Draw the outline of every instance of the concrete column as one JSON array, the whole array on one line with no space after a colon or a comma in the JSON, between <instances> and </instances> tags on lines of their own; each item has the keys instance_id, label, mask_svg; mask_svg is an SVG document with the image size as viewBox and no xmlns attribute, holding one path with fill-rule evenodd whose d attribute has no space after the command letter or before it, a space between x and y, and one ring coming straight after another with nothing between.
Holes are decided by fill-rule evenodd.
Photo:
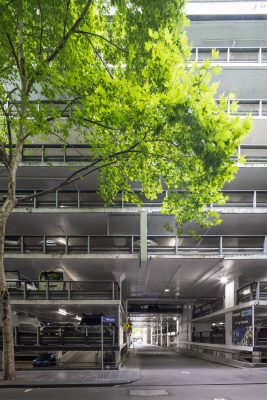
<instances>
[{"instance_id":1,"label":"concrete column","mask_svg":"<svg viewBox=\"0 0 267 400\"><path fill-rule=\"evenodd\" d=\"M60 364L61 358L62 360L63 352L61 351L57 351L56 354L56 361L57 365Z\"/></svg>"},{"instance_id":2,"label":"concrete column","mask_svg":"<svg viewBox=\"0 0 267 400\"><path fill-rule=\"evenodd\" d=\"M177 338L177 347L181 346L180 345L179 342L187 342L187 341L191 342L192 340L192 335L191 331L192 329L191 325L192 313L192 305L190 304L185 304L183 308L183 313L181 317L181 320L179 324L179 335ZM185 345L181 345L182 349Z\"/></svg>"},{"instance_id":3,"label":"concrete column","mask_svg":"<svg viewBox=\"0 0 267 400\"><path fill-rule=\"evenodd\" d=\"M225 344L228 345L232 345L232 312L229 312L225 314Z\"/></svg>"},{"instance_id":4,"label":"concrete column","mask_svg":"<svg viewBox=\"0 0 267 400\"><path fill-rule=\"evenodd\" d=\"M187 306L186 319L187 317L187 339L188 341L192 341L192 322L191 324L192 316L192 306L193 305L189 304Z\"/></svg>"},{"instance_id":5,"label":"concrete column","mask_svg":"<svg viewBox=\"0 0 267 400\"><path fill-rule=\"evenodd\" d=\"M168 318L166 321L166 346L169 347L170 347L170 336L168 335L169 331L169 327Z\"/></svg>"},{"instance_id":6,"label":"concrete column","mask_svg":"<svg viewBox=\"0 0 267 400\"><path fill-rule=\"evenodd\" d=\"M147 250L147 211L141 211L140 214L140 261L142 266L142 263L146 263L148 259Z\"/></svg>"},{"instance_id":7,"label":"concrete column","mask_svg":"<svg viewBox=\"0 0 267 400\"><path fill-rule=\"evenodd\" d=\"M238 283L237 279L235 279L225 285L225 308L233 307L235 304L235 292L238 288Z\"/></svg>"},{"instance_id":8,"label":"concrete column","mask_svg":"<svg viewBox=\"0 0 267 400\"><path fill-rule=\"evenodd\" d=\"M235 279L230 282L228 282L225 286L225 308L229 308L234 306L235 304L235 293L238 288L238 281L239 280ZM229 312L225 314L225 344L230 345L232 345L232 312Z\"/></svg>"},{"instance_id":9,"label":"concrete column","mask_svg":"<svg viewBox=\"0 0 267 400\"><path fill-rule=\"evenodd\" d=\"M252 352L252 362L255 363L261 363L261 352Z\"/></svg>"},{"instance_id":10,"label":"concrete column","mask_svg":"<svg viewBox=\"0 0 267 400\"><path fill-rule=\"evenodd\" d=\"M164 346L163 345L163 340L162 325L162 321L159 328L160 328L160 347Z\"/></svg>"},{"instance_id":11,"label":"concrete column","mask_svg":"<svg viewBox=\"0 0 267 400\"><path fill-rule=\"evenodd\" d=\"M118 306L117 311L117 321L118 337L118 344L119 346L123 344L123 330L121 318L121 313L120 306Z\"/></svg>"},{"instance_id":12,"label":"concrete column","mask_svg":"<svg viewBox=\"0 0 267 400\"><path fill-rule=\"evenodd\" d=\"M152 340L151 342L152 336L152 331L151 327L147 327L146 338L147 345L148 344L152 344Z\"/></svg>"}]
</instances>

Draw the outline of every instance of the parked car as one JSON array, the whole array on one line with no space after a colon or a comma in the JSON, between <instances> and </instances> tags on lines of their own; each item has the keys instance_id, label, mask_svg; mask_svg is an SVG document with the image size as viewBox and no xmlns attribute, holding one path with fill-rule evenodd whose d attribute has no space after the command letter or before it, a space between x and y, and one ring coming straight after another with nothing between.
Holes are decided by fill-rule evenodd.
<instances>
[{"instance_id":1,"label":"parked car","mask_svg":"<svg viewBox=\"0 0 267 400\"><path fill-rule=\"evenodd\" d=\"M14 312L12 312L12 322L13 328L17 328L18 333L23 334L29 334L36 335L38 329L39 327L41 332L44 324L39 320L37 318L29 317L26 315ZM2 322L0 318L0 330L2 327Z\"/></svg>"},{"instance_id":2,"label":"parked car","mask_svg":"<svg viewBox=\"0 0 267 400\"><path fill-rule=\"evenodd\" d=\"M8 289L13 292L16 291L20 290L24 290L24 289L26 285L27 290L37 290L36 284L30 281L29 281L23 277L22 277L18 271L12 270L14 271L6 271L5 273L7 284Z\"/></svg>"},{"instance_id":3,"label":"parked car","mask_svg":"<svg viewBox=\"0 0 267 400\"><path fill-rule=\"evenodd\" d=\"M56 322L54 323L50 323L45 325L42 330L42 335L47 336L76 336L77 334L77 329L75 325L69 322L65 323L60 322Z\"/></svg>"},{"instance_id":4,"label":"parked car","mask_svg":"<svg viewBox=\"0 0 267 400\"><path fill-rule=\"evenodd\" d=\"M261 345L266 346L267 344L267 326L265 325L261 327L256 334L256 345Z\"/></svg>"},{"instance_id":5,"label":"parked car","mask_svg":"<svg viewBox=\"0 0 267 400\"><path fill-rule=\"evenodd\" d=\"M37 356L37 357L33 359L32 364L35 367L46 367L57 364L56 363L56 355L52 353L42 353L38 355Z\"/></svg>"}]
</instances>

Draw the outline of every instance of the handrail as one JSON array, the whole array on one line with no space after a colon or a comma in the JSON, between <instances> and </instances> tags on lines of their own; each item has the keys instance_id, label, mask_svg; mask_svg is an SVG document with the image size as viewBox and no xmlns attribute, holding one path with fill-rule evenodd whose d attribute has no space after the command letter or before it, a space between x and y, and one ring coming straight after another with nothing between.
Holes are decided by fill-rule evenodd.
<instances>
[{"instance_id":1,"label":"handrail","mask_svg":"<svg viewBox=\"0 0 267 400\"><path fill-rule=\"evenodd\" d=\"M74 255L83 254L139 254L140 250L140 236L136 235L65 235L35 236L26 236L10 235L5 237L5 253L8 254L70 254ZM200 235L196 240L189 235L147 235L147 247L149 255L156 254L190 254L194 253L219 255L228 254L267 254L266 250L267 246L267 236L263 235Z\"/></svg>"},{"instance_id":2,"label":"handrail","mask_svg":"<svg viewBox=\"0 0 267 400\"><path fill-rule=\"evenodd\" d=\"M267 281L255 281L248 284L244 285L235 291L235 305L237 305L251 301L257 300L260 301L262 300L267 301ZM207 315L224 308L224 298L219 298L213 301L201 305L193 307L192 314L192 318L198 318Z\"/></svg>"},{"instance_id":3,"label":"handrail","mask_svg":"<svg viewBox=\"0 0 267 400\"><path fill-rule=\"evenodd\" d=\"M59 163L64 162L87 162L93 159L90 151L92 146L85 144L78 145L76 144L61 145L63 144L25 144L23 147L22 158L22 162L36 162L40 163L49 162L55 162ZM267 157L267 144L242 144L238 147L236 156L233 154L233 159L237 159L244 150L254 150L266 151L266 153L257 155L257 153L252 155L245 153L248 162L252 156L257 162L257 158ZM255 111L254 116L265 117L267 118L267 99L266 102L266 106L263 110L263 101L259 99L259 103L252 103L257 105L258 109ZM240 107L240 111L236 113L240 115L245 115L251 112L250 108L242 111L242 103L239 103ZM230 105L232 100L228 100ZM251 103L243 103L246 105Z\"/></svg>"},{"instance_id":4,"label":"handrail","mask_svg":"<svg viewBox=\"0 0 267 400\"><path fill-rule=\"evenodd\" d=\"M191 51L191 62L194 61L200 63L204 62L206 59L210 59L211 63L225 66L232 65L242 66L245 65L254 65L259 66L267 64L267 47L241 46L236 47L224 46L194 46ZM214 61L212 58L212 51L216 49L219 53L218 57Z\"/></svg>"},{"instance_id":5,"label":"handrail","mask_svg":"<svg viewBox=\"0 0 267 400\"><path fill-rule=\"evenodd\" d=\"M48 193L38 198L28 198L28 201L17 203L16 208L57 208L61 209L76 208L101 207L107 206L101 198L97 189L85 190L67 190L63 189ZM209 205L209 207L241 207L258 208L267 207L267 190L222 190L221 192L228 197L224 205L216 204ZM172 192L181 193L183 192L179 190L165 190L154 200L150 200L141 195L142 207L159 207L163 204L163 200ZM124 199L123 191L120 191L115 201L109 207L134 207L138 205L135 203L126 202ZM30 195L35 195L41 192L43 190L34 190L27 189L23 190L17 190L16 194L19 199ZM4 203L7 195L7 190L0 190L0 205ZM141 193L141 189L136 188L134 191L137 195Z\"/></svg>"},{"instance_id":6,"label":"handrail","mask_svg":"<svg viewBox=\"0 0 267 400\"><path fill-rule=\"evenodd\" d=\"M228 112L231 112L230 104L236 100L239 104L238 110L233 114L238 115L245 115L250 112L254 118L266 118L267 114L267 99L254 99L238 98L236 99L228 99ZM69 118L72 114L79 106L79 104L72 103L69 106L69 102L63 99L56 101L52 99L47 100L38 100L29 102L32 104L36 104L38 110L42 108L42 104L50 104L57 108L61 114L58 118ZM8 104L11 108L11 115L16 118L17 112L17 105L19 102L15 104L12 111L12 103ZM40 144L29 144L24 147L30 149L36 148L40 148L44 145ZM62 144L60 145L62 150L67 150L74 147L72 144ZM46 149L54 149L59 145L51 143L46 145ZM219 61L214 61L215 64L229 65L233 65L235 63L227 62L223 63ZM83 144L75 145L81 149L85 148ZM267 65L267 49L266 51L266 56L263 63ZM4 119L7 117L0 112L0 118ZM255 62L253 65L262 65L262 63ZM238 64L244 65L246 63L243 62ZM218 102L221 101L218 99L214 99ZM249 62L249 65L252 65L252 62Z\"/></svg>"},{"instance_id":7,"label":"handrail","mask_svg":"<svg viewBox=\"0 0 267 400\"><path fill-rule=\"evenodd\" d=\"M71 300L91 299L100 300L120 300L120 290L118 282L114 281L75 281L63 280L65 281L57 280L41 280L9 279L7 276L6 280L11 299L46 300L50 299Z\"/></svg>"}]
</instances>

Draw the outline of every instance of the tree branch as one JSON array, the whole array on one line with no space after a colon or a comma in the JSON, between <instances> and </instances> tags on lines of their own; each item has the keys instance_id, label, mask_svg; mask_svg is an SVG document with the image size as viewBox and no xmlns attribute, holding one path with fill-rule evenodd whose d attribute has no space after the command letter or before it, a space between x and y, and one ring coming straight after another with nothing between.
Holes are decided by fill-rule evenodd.
<instances>
[{"instance_id":1,"label":"tree branch","mask_svg":"<svg viewBox=\"0 0 267 400\"><path fill-rule=\"evenodd\" d=\"M72 34L76 32L77 29L85 17L91 4L93 0L87 0L87 1L80 15L76 20L75 22L69 30L63 37L63 38L51 54L47 56L46 61L48 63L54 60L61 50L64 48Z\"/></svg>"},{"instance_id":2,"label":"tree branch","mask_svg":"<svg viewBox=\"0 0 267 400\"><path fill-rule=\"evenodd\" d=\"M66 13L64 21L63 35L63 39L65 37L66 33L66 29L68 14L70 4L70 0L67 1L66 9Z\"/></svg>"},{"instance_id":3,"label":"tree branch","mask_svg":"<svg viewBox=\"0 0 267 400\"><path fill-rule=\"evenodd\" d=\"M13 155L13 149L12 136L11 127L11 123L9 118L7 118L6 122L7 126L8 138L9 154L9 163L11 166Z\"/></svg>"},{"instance_id":4,"label":"tree branch","mask_svg":"<svg viewBox=\"0 0 267 400\"><path fill-rule=\"evenodd\" d=\"M125 154L131 153L139 144L139 142L137 142L131 146L127 149L116 152L107 157L105 162L103 164L96 166L103 161L103 157L100 157L89 164L75 171L68 177L64 181L50 189L47 189L35 194L30 195L17 199L16 204L21 203L30 199L36 198L48 193L50 193L58 189L82 178L106 166L116 163L119 157ZM89 168L93 168L92 170L88 171ZM75 176L82 173L83 175ZM110 159L112 161L107 161Z\"/></svg>"},{"instance_id":5,"label":"tree branch","mask_svg":"<svg viewBox=\"0 0 267 400\"><path fill-rule=\"evenodd\" d=\"M92 4L93 0L87 0L85 5L80 15L69 30L63 37L51 54L46 57L45 62L49 63L54 60L57 56L63 49L66 45L71 36L76 32L76 30L79 26L85 17L91 4ZM27 92L29 92L34 82L34 78L33 77L28 81L27 88ZM38 75L38 70L34 73ZM40 70L39 73L40 75Z\"/></svg>"},{"instance_id":6,"label":"tree branch","mask_svg":"<svg viewBox=\"0 0 267 400\"><path fill-rule=\"evenodd\" d=\"M0 143L0 159L8 170L10 169L9 159L8 158L6 153L5 148L3 143Z\"/></svg>"},{"instance_id":7,"label":"tree branch","mask_svg":"<svg viewBox=\"0 0 267 400\"><path fill-rule=\"evenodd\" d=\"M8 34L10 33L6 33L6 34L8 41L11 51L11 53L12 53L15 60L15 62L20 73L21 73L21 67L19 61L19 59L14 46L10 35Z\"/></svg>"},{"instance_id":8,"label":"tree branch","mask_svg":"<svg viewBox=\"0 0 267 400\"><path fill-rule=\"evenodd\" d=\"M18 43L19 59L21 80L22 86L26 83L26 70L25 66L24 47L24 42L23 31L24 27L23 18L22 12L23 14L23 4L21 1L20 5L19 10L21 14L19 15L18 24L19 34Z\"/></svg>"},{"instance_id":9,"label":"tree branch","mask_svg":"<svg viewBox=\"0 0 267 400\"><path fill-rule=\"evenodd\" d=\"M105 41L126 54L129 54L126 50L120 47L116 44L108 39L98 34L87 31L79 30L78 30L74 33L79 33L81 34L94 36L99 38Z\"/></svg>"},{"instance_id":10,"label":"tree branch","mask_svg":"<svg viewBox=\"0 0 267 400\"><path fill-rule=\"evenodd\" d=\"M40 29L40 35L39 52L40 57L42 54L42 50L43 34L43 23L42 10L41 1L39 0L38 3L39 8L40 12L40 20L41 24Z\"/></svg>"},{"instance_id":11,"label":"tree branch","mask_svg":"<svg viewBox=\"0 0 267 400\"><path fill-rule=\"evenodd\" d=\"M91 45L93 48L94 52L96 55L100 60L103 65L108 73L111 79L113 79L113 76L109 70L108 66L107 65L104 60L99 53L95 47L92 42L88 37L86 34L86 37L88 41Z\"/></svg>"},{"instance_id":12,"label":"tree branch","mask_svg":"<svg viewBox=\"0 0 267 400\"><path fill-rule=\"evenodd\" d=\"M120 129L118 128L108 126L104 124L99 121L92 120L84 117L83 120L90 123L94 124L109 130L120 131Z\"/></svg>"}]
</instances>

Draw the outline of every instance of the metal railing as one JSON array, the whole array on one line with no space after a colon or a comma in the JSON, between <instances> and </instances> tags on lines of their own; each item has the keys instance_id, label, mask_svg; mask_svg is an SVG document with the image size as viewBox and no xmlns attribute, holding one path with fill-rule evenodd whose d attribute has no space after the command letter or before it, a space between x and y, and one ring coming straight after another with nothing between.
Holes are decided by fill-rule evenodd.
<instances>
[{"instance_id":1,"label":"metal railing","mask_svg":"<svg viewBox=\"0 0 267 400\"><path fill-rule=\"evenodd\" d=\"M19 254L58 254L62 255L97 254L140 254L140 236L130 235L107 235L59 236L55 235L47 236L13 236L5 237L5 251L6 255ZM201 235L196 239L189 235L147 235L147 247L149 255L157 254L186 255L204 254L211 255L221 255L228 254L235 255L267 254L267 236L261 235Z\"/></svg>"},{"instance_id":2,"label":"metal railing","mask_svg":"<svg viewBox=\"0 0 267 400\"><path fill-rule=\"evenodd\" d=\"M208 59L210 59L212 63L226 67L235 65L238 66L252 66L250 65L261 66L267 64L267 48L265 47L206 47L193 47L191 53L191 61L195 61L201 63ZM218 57L213 62L212 57L212 53L215 49L219 52Z\"/></svg>"},{"instance_id":3,"label":"metal railing","mask_svg":"<svg viewBox=\"0 0 267 400\"><path fill-rule=\"evenodd\" d=\"M87 162L92 160L91 147L86 144L24 144L22 154L22 162L83 162L81 161Z\"/></svg>"},{"instance_id":4,"label":"metal railing","mask_svg":"<svg viewBox=\"0 0 267 400\"><path fill-rule=\"evenodd\" d=\"M267 282L263 281L259 281L261 282L253 282L244 286L240 288L236 291L236 304L238 304L255 300L267 300Z\"/></svg>"},{"instance_id":5,"label":"metal railing","mask_svg":"<svg viewBox=\"0 0 267 400\"><path fill-rule=\"evenodd\" d=\"M14 328L14 345L17 347L28 347L32 346L34 348L43 347L46 349L52 348L56 349L65 348L82 348L95 350L96 349L100 350L102 345L102 338L104 348L107 347L111 349L118 346L118 339L117 328L114 326L103 325L103 337L101 334L101 326L93 326L79 325L70 327L70 324L62 325L64 324L57 325L57 323L38 327L31 326L27 326L27 330L23 327L18 327ZM0 328L0 349L2 346L2 333Z\"/></svg>"},{"instance_id":6,"label":"metal railing","mask_svg":"<svg viewBox=\"0 0 267 400\"><path fill-rule=\"evenodd\" d=\"M118 283L114 281L55 281L51 280L47 281L31 280L32 281L24 280L11 280L7 279L7 285L9 289L10 297L13 300L70 300L120 300L120 291Z\"/></svg>"},{"instance_id":7,"label":"metal railing","mask_svg":"<svg viewBox=\"0 0 267 400\"><path fill-rule=\"evenodd\" d=\"M253 282L243 286L235 292L235 305L251 301L258 300L262 300L267 301L267 282L263 281ZM222 309L225 307L225 302L223 297L217 299L213 301L193 308L192 313L192 318L196 318L204 316L213 313Z\"/></svg>"},{"instance_id":8,"label":"metal railing","mask_svg":"<svg viewBox=\"0 0 267 400\"><path fill-rule=\"evenodd\" d=\"M247 48L218 48L219 52L219 59L214 61L215 64L226 66L235 64L240 65L258 65L267 64L267 48L251 48L251 51L246 51ZM56 152L58 144L28 144L24 145L23 160L28 161L29 155L32 161L57 161L65 158L67 161L77 161L77 155L71 151L73 144L61 144L61 152ZM49 106L58 112L58 118L69 118L76 110L80 110L81 106L77 103L62 99L57 101L50 99L46 100L34 100L30 101L31 106L35 107L37 111L42 111L42 108ZM249 113L256 118L267 118L267 99L241 99L236 99L239 105L237 110L234 114L243 116ZM213 48L207 47L193 48L191 59L200 62L204 62L207 57L211 59L211 53ZM10 117L15 117L19 114L20 102L8 104ZM83 158L90 158L90 153L86 152L83 144L77 145L81 153L85 153ZM231 113L231 103L235 100L228 99L228 112ZM5 120L6 116L0 112L0 119ZM218 103L220 99L215 99ZM247 55L247 59L244 57Z\"/></svg>"},{"instance_id":9,"label":"metal railing","mask_svg":"<svg viewBox=\"0 0 267 400\"><path fill-rule=\"evenodd\" d=\"M204 331L200 332L192 332L192 342L204 343L219 344L225 344L225 333L224 331L216 333L211 331Z\"/></svg>"},{"instance_id":10,"label":"metal railing","mask_svg":"<svg viewBox=\"0 0 267 400\"><path fill-rule=\"evenodd\" d=\"M22 162L27 163L61 163L88 162L92 160L90 146L85 144L81 145L73 144L66 145L56 144L25 144L23 147ZM236 155L233 155L233 160L235 160L242 155L246 157L247 162L259 162L267 160L267 144L241 144L237 149ZM250 112L256 117L267 117L267 99L266 101L266 110L263 114L263 106L262 102L246 103L240 104L240 108L237 114L242 116ZM255 110L253 110L255 106Z\"/></svg>"},{"instance_id":11,"label":"metal railing","mask_svg":"<svg viewBox=\"0 0 267 400\"><path fill-rule=\"evenodd\" d=\"M29 198L25 201L16 204L16 208L55 208L67 210L70 208L78 208L103 207L107 205L100 196L97 189L87 190L77 190L58 190L48 193L36 198ZM267 207L267 190L222 190L223 194L228 197L224 205L216 204L209 205L211 207L237 207L258 208ZM142 207L159 207L163 205L163 200L173 192L182 193L182 191L171 191L165 190L154 200L147 199L141 193L140 189L134 189L134 193L137 194L141 201ZM132 203L125 201L123 192L119 192L115 200L109 207L115 207L119 208L136 207L138 203ZM19 199L40 193L43 190L17 190L16 193L17 198ZM3 204L7 196L7 190L0 190L0 206Z\"/></svg>"},{"instance_id":12,"label":"metal railing","mask_svg":"<svg viewBox=\"0 0 267 400\"><path fill-rule=\"evenodd\" d=\"M220 310L224 308L224 298L222 297L223 298L219 298L211 302L201 305L202 306L193 307L192 316L192 318L196 318L201 317L206 315Z\"/></svg>"}]
</instances>

